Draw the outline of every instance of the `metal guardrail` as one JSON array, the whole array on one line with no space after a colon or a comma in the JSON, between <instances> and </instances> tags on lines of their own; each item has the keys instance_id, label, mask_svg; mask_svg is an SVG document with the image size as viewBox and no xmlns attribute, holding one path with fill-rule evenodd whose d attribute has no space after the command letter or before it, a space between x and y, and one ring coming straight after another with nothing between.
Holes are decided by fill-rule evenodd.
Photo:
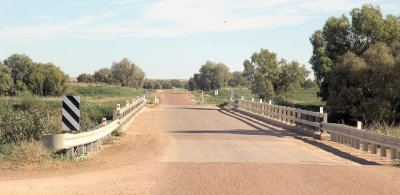
<instances>
[{"instance_id":1,"label":"metal guardrail","mask_svg":"<svg viewBox=\"0 0 400 195\"><path fill-rule=\"evenodd\" d=\"M391 159L400 159L400 138L391 136L383 135L371 132L361 130L361 127L358 128L350 127L338 124L326 123L321 123L322 128L326 131L331 134L331 140L339 143L348 145L356 149L360 149L360 143L364 152L370 150L372 154L377 154L377 149L379 145L380 151L380 157L386 157L387 149L390 149L391 156L390 154Z\"/></svg>"},{"instance_id":2,"label":"metal guardrail","mask_svg":"<svg viewBox=\"0 0 400 195\"><path fill-rule=\"evenodd\" d=\"M372 154L377 154L377 148L380 148L380 157L386 157L387 149L390 149L390 159L400 159L400 138L391 136L383 135L367 131L361 130L361 122L358 128L331 123L327 123L327 113L323 113L323 108L320 109L320 112L313 112L282 106L261 103L245 100L240 100L231 98L231 104L237 109L252 114L256 116L271 119L287 125L291 125L295 127L303 133L309 132L311 136L313 130L314 133L321 132L321 139L323 134L330 136L330 140L339 143L348 145L356 149L360 149L360 145L362 146L362 150L366 151L370 150Z\"/></svg>"},{"instance_id":3,"label":"metal guardrail","mask_svg":"<svg viewBox=\"0 0 400 195\"><path fill-rule=\"evenodd\" d=\"M146 102L146 98L143 94L142 96L138 97L133 100L132 104L126 106L118 110L113 111L114 117L113 115L114 120L108 124L103 124L103 126L97 129L92 131L75 134L65 133L66 134L46 135L42 136L42 141L44 146L49 149L66 149L67 155L73 156L75 153L82 154L90 152L94 149L98 148L101 144L105 143L106 139L111 136L111 133L118 128L124 125L133 117L138 114L143 109Z\"/></svg>"}]
</instances>

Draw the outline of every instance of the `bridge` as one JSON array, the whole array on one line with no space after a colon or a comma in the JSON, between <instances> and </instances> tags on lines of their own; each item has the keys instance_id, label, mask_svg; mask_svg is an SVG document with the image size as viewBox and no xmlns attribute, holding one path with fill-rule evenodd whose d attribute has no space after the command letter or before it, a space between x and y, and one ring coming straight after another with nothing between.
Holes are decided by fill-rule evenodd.
<instances>
[{"instance_id":1,"label":"bridge","mask_svg":"<svg viewBox=\"0 0 400 195\"><path fill-rule=\"evenodd\" d=\"M191 94L166 91L158 94L163 103L158 106L147 109L132 122L126 130L126 135L112 144L105 145L99 150L88 155L89 160L37 170L17 171L3 171L0 177L0 193L24 194L74 194L78 193L87 194L237 194L378 194L397 194L400 189L400 168L385 166L377 166L378 157L372 162L368 153L358 152L358 156L352 155L358 151L334 142L315 139L266 122L233 110L219 108L214 105L200 105L191 100ZM364 155L369 158L363 158L359 155Z\"/></svg>"}]
</instances>

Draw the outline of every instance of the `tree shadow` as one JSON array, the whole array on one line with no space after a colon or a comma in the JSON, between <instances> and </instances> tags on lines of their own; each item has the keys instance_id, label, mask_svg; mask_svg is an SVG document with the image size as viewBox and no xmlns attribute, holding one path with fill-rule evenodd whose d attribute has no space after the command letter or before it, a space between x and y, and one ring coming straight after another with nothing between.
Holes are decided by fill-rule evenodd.
<instances>
[{"instance_id":1,"label":"tree shadow","mask_svg":"<svg viewBox=\"0 0 400 195\"><path fill-rule=\"evenodd\" d=\"M256 129L265 133L265 135L273 135L279 137L290 136L305 143L310 144L319 148L325 151L333 154L342 158L358 163L362 165L381 165L381 164L358 157L346 152L344 152L331 146L325 144L312 139L308 139L304 137L299 136L299 134L294 132L290 132L285 129L289 129L286 124L279 125L285 130L279 130L272 127L268 126L249 116L244 112L238 112L244 115L240 115L232 111L229 111L224 108L220 108L219 112L223 114L241 121ZM250 121L265 127L270 130L264 130L257 127L249 122ZM281 136L275 135L277 130ZM272 123L276 123L274 120ZM268 118L265 122L267 123ZM273 133L268 132L272 131Z\"/></svg>"}]
</instances>

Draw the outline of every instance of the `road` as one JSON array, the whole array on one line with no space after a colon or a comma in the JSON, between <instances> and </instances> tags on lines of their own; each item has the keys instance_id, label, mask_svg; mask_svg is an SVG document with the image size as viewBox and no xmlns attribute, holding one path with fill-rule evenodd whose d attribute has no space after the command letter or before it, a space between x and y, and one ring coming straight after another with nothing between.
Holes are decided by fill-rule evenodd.
<instances>
[{"instance_id":1,"label":"road","mask_svg":"<svg viewBox=\"0 0 400 195\"><path fill-rule=\"evenodd\" d=\"M161 92L160 97L162 104L158 107L149 109L136 119L127 131L127 135L111 144L105 146L88 160L78 163L35 169L1 171L0 179L0 194L74 194L79 193L90 194L256 194L397 194L400 189L400 168L374 165L361 165L355 160L319 147L293 133L236 113L220 109L212 105L199 105L190 100L190 95L171 92Z\"/></svg>"}]
</instances>

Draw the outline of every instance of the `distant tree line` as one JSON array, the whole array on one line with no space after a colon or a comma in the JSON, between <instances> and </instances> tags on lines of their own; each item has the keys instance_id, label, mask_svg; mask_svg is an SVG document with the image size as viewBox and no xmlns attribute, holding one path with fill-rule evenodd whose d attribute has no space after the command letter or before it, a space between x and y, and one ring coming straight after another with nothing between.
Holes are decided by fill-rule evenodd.
<instances>
[{"instance_id":1,"label":"distant tree line","mask_svg":"<svg viewBox=\"0 0 400 195\"><path fill-rule=\"evenodd\" d=\"M304 66L300 66L298 62L294 61L289 63L282 59L278 62L276 54L262 48L259 53L255 52L251 57L251 60L245 60L243 64L244 68L244 72L237 72L230 73L228 68L225 64L208 61L200 68L199 73L195 73L193 77L189 79L188 86L190 90L198 89L205 90L213 90L229 86L230 87L247 87L251 88L252 92L263 99L291 95L296 89L306 86L310 88L317 86L312 80L306 80L306 79L310 72Z\"/></svg>"},{"instance_id":2,"label":"distant tree line","mask_svg":"<svg viewBox=\"0 0 400 195\"><path fill-rule=\"evenodd\" d=\"M162 80L164 79L151 80L147 79L144 81L143 88L146 89L166 89L179 88L183 88L187 89L188 87L188 83L187 81L183 81L176 79L166 80L168 79Z\"/></svg>"},{"instance_id":3,"label":"distant tree line","mask_svg":"<svg viewBox=\"0 0 400 195\"><path fill-rule=\"evenodd\" d=\"M28 91L34 94L42 96L57 96L62 95L66 91L68 87L67 83L70 77L67 75L52 63L47 63L33 62L28 56L19 54L14 54L5 59L3 63L0 60L0 95L17 95L24 91Z\"/></svg>"},{"instance_id":4,"label":"distant tree line","mask_svg":"<svg viewBox=\"0 0 400 195\"><path fill-rule=\"evenodd\" d=\"M78 82L83 82L87 83L100 82L110 84L115 84L120 85L124 87L141 88L144 84L145 74L142 69L126 58L125 58L118 62L114 62L110 68L103 68L95 71L93 75L85 73L80 74L77 78Z\"/></svg>"},{"instance_id":5,"label":"distant tree line","mask_svg":"<svg viewBox=\"0 0 400 195\"><path fill-rule=\"evenodd\" d=\"M311 36L310 40L313 47L313 54L310 60L317 81L320 87L319 95L326 101L330 114L334 116L336 120L362 120L368 123L373 121L400 122L400 17L389 15L383 18L380 8L369 5L365 5L360 8L353 9L350 13L351 19L343 15L340 17L330 17L325 23L322 30L318 30Z\"/></svg>"}]
</instances>

